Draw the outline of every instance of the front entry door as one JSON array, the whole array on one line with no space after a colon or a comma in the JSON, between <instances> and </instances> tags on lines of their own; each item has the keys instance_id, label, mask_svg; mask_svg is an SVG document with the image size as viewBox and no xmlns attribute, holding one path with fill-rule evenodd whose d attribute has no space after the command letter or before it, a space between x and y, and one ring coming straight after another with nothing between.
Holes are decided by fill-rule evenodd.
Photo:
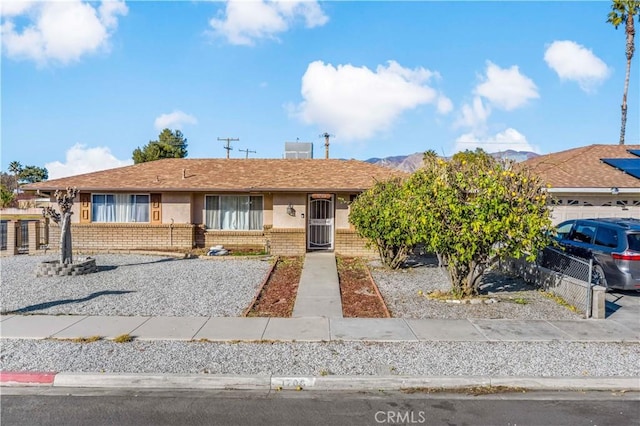
<instances>
[{"instance_id":1,"label":"front entry door","mask_svg":"<svg viewBox=\"0 0 640 426\"><path fill-rule=\"evenodd\" d=\"M332 250L334 238L334 196L331 194L310 194L308 200L308 215L307 238L307 250Z\"/></svg>"}]
</instances>

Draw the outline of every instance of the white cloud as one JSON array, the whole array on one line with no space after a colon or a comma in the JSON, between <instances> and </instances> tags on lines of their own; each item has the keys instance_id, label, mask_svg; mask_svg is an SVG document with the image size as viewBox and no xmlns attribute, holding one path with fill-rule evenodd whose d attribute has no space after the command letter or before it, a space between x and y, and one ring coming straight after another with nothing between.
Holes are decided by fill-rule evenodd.
<instances>
[{"instance_id":1,"label":"white cloud","mask_svg":"<svg viewBox=\"0 0 640 426\"><path fill-rule=\"evenodd\" d=\"M582 90L586 92L591 92L610 75L610 69L606 64L589 49L572 41L566 40L564 41L554 41L545 51L544 59L548 66L555 71L561 80L569 80L577 82Z\"/></svg>"},{"instance_id":2,"label":"white cloud","mask_svg":"<svg viewBox=\"0 0 640 426\"><path fill-rule=\"evenodd\" d=\"M257 39L269 38L275 39L277 34L287 31L299 18L303 19L307 28L321 26L328 22L328 18L315 0L288 0L276 1L254 0L228 0L225 11L217 18L212 18L209 22L214 32L226 38L229 43L237 45L253 45Z\"/></svg>"},{"instance_id":3,"label":"white cloud","mask_svg":"<svg viewBox=\"0 0 640 426\"><path fill-rule=\"evenodd\" d=\"M437 105L437 111L441 114L447 114L453 110L453 104L451 100L447 97L443 95L438 96Z\"/></svg>"},{"instance_id":4,"label":"white cloud","mask_svg":"<svg viewBox=\"0 0 640 426\"><path fill-rule=\"evenodd\" d=\"M162 114L155 119L154 123L154 127L158 130L162 130L168 128L172 130L180 129L186 124L197 124L198 122L197 118L191 115L179 110L174 111L166 114Z\"/></svg>"},{"instance_id":5,"label":"white cloud","mask_svg":"<svg viewBox=\"0 0 640 426\"><path fill-rule=\"evenodd\" d=\"M102 2L97 9L89 3L77 0L67 1L27 2L18 6L12 1L2 3L2 18L1 31L3 51L10 58L32 60L42 65L52 62L66 64L79 60L83 55L96 52L102 49L108 49L108 40L117 26L117 15L127 15L128 9L124 2L107 0ZM22 19L26 20L26 24L20 27L16 23Z\"/></svg>"},{"instance_id":6,"label":"white cloud","mask_svg":"<svg viewBox=\"0 0 640 426\"><path fill-rule=\"evenodd\" d=\"M482 100L479 96L475 96L471 104L466 103L462 105L459 117L455 124L456 127L466 127L474 129L484 129L487 120L491 113L491 109L490 106L484 104Z\"/></svg>"},{"instance_id":7,"label":"white cloud","mask_svg":"<svg viewBox=\"0 0 640 426\"><path fill-rule=\"evenodd\" d=\"M539 96L536 85L531 79L520 73L519 67L515 65L509 68L501 68L488 60L487 65L486 76L483 82L478 85L475 89L474 94L485 98L498 108L509 111L517 108L523 105L531 99L539 98Z\"/></svg>"},{"instance_id":8,"label":"white cloud","mask_svg":"<svg viewBox=\"0 0 640 426\"><path fill-rule=\"evenodd\" d=\"M505 131L489 136L480 133L472 132L465 134L456 139L455 143L454 152L469 150L474 150L477 148L481 148L487 152L491 153L509 150L539 152L538 148L530 144L524 135L512 128L507 128Z\"/></svg>"},{"instance_id":9,"label":"white cloud","mask_svg":"<svg viewBox=\"0 0 640 426\"><path fill-rule=\"evenodd\" d=\"M108 147L102 147L88 148L82 144L74 144L66 153L66 162L64 163L57 161L45 164L45 167L48 171L49 179L54 179L81 174L125 166L133 164L132 159L120 160L112 155Z\"/></svg>"},{"instance_id":10,"label":"white cloud","mask_svg":"<svg viewBox=\"0 0 640 426\"><path fill-rule=\"evenodd\" d=\"M427 85L428 81L438 75L424 68L409 69L403 67L394 61L389 61L387 66L379 65L374 72L366 67L356 67L349 64L336 66L317 61L310 64L302 78L301 94L304 100L291 112L307 124L314 124L335 134L342 140L366 139L372 137L376 132L388 129L401 114L422 104L435 103L443 113L449 108L446 98Z\"/></svg>"},{"instance_id":11,"label":"white cloud","mask_svg":"<svg viewBox=\"0 0 640 426\"><path fill-rule=\"evenodd\" d=\"M3 0L0 4L0 16L5 17L11 17L23 14L28 10L34 5L35 1L19 0Z\"/></svg>"}]
</instances>

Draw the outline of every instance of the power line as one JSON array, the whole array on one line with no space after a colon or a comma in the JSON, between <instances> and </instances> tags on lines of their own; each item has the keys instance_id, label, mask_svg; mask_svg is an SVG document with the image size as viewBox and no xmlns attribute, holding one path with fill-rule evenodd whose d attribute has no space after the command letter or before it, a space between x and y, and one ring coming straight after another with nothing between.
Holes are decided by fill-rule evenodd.
<instances>
[{"instance_id":1,"label":"power line","mask_svg":"<svg viewBox=\"0 0 640 426\"><path fill-rule=\"evenodd\" d=\"M238 150L241 152L245 152L246 153L246 157L244 158L248 159L249 152L250 153L256 153L256 151L253 151L246 149L242 150Z\"/></svg>"},{"instance_id":2,"label":"power line","mask_svg":"<svg viewBox=\"0 0 640 426\"><path fill-rule=\"evenodd\" d=\"M227 150L226 158L229 159L229 151L233 149L230 145L230 142L233 141L239 141L239 138L222 138L218 137L217 139L220 141L226 141L226 146L224 146L224 149Z\"/></svg>"}]
</instances>

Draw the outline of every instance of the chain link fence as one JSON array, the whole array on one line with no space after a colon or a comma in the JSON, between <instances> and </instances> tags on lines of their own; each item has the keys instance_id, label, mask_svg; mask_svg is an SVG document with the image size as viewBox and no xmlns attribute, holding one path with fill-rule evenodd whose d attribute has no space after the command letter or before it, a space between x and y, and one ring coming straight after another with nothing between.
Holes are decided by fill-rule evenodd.
<instances>
[{"instance_id":1,"label":"chain link fence","mask_svg":"<svg viewBox=\"0 0 640 426\"><path fill-rule=\"evenodd\" d=\"M541 252L538 259L538 264L543 267L588 283L592 282L593 267L592 260L587 260L572 256L562 251L550 247L546 247Z\"/></svg>"},{"instance_id":2,"label":"chain link fence","mask_svg":"<svg viewBox=\"0 0 640 426\"><path fill-rule=\"evenodd\" d=\"M584 313L587 318L591 317L593 309L593 288L594 284L593 260L588 260L573 256L555 248L547 247L538 254L535 263L529 263L524 258L508 260L505 266L507 270L520 276L528 282L533 283L543 289L560 297L580 311Z\"/></svg>"}]
</instances>

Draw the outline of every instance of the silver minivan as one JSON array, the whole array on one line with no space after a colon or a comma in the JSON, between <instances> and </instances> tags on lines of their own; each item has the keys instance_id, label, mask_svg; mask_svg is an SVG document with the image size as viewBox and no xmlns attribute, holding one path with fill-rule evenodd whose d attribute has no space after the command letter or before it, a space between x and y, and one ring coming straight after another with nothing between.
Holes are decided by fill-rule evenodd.
<instances>
[{"instance_id":1,"label":"silver minivan","mask_svg":"<svg viewBox=\"0 0 640 426\"><path fill-rule=\"evenodd\" d=\"M630 218L602 218L598 219L576 219L563 222L556 227L556 238L561 246L570 254L587 259L593 258L594 264L593 272L594 282L605 287L626 290L640 290L640 219Z\"/></svg>"}]
</instances>

